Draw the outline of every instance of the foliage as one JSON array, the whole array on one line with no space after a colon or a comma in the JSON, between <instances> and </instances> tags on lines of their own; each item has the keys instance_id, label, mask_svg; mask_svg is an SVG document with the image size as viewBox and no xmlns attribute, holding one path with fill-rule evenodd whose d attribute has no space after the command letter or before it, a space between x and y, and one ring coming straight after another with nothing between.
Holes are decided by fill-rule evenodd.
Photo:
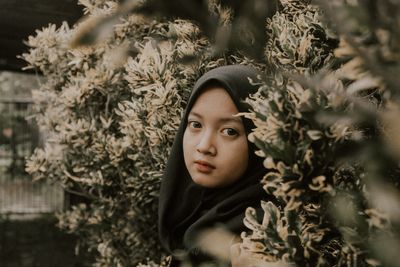
<instances>
[{"instance_id":1,"label":"foliage","mask_svg":"<svg viewBox=\"0 0 400 267\"><path fill-rule=\"evenodd\" d=\"M274 16L267 21L267 28L268 40L265 49L265 56L269 64L273 67L279 68L280 71L299 72L314 72L329 63L333 57L332 49L337 45L337 40L329 30L322 19L323 14L320 9L314 5L310 5L308 1L281 1L281 8Z\"/></svg>"},{"instance_id":2,"label":"foliage","mask_svg":"<svg viewBox=\"0 0 400 267\"><path fill-rule=\"evenodd\" d=\"M38 90L32 93L37 105L36 118L42 130L49 134L44 148L37 149L27 164L27 170L36 179L48 179L62 184L66 191L81 195L91 201L74 206L59 216L59 227L80 235L85 246L98 252L96 266L130 266L147 258L158 260L161 252L156 231L157 198L160 178L190 87L196 77L205 67L206 59L190 65L178 64L179 60L193 49L198 51L206 48L207 43L193 24L183 21L157 22L135 15L126 15L113 26L113 33L107 40L92 47L69 48L68 44L79 28L70 29L65 23L57 30L54 25L37 32L37 36L29 38L30 53L24 55L30 66L40 69L47 79ZM97 16L110 12L118 6L114 1L93 4L82 1L89 16ZM175 38L170 38L172 30ZM81 27L87 27L83 21Z\"/></svg>"},{"instance_id":3,"label":"foliage","mask_svg":"<svg viewBox=\"0 0 400 267\"><path fill-rule=\"evenodd\" d=\"M22 56L29 64L27 68L36 68L44 74L45 80L38 90L33 91L33 98L36 104L35 117L42 131L47 133L48 137L43 148L37 149L27 163L26 170L36 179L44 179L61 184L66 191L83 198L82 203L74 205L59 216L59 227L81 236L80 250L88 249L97 253L95 266L133 266L146 259L160 261L162 251L158 242L157 227L157 199L162 172L190 90L197 79L203 72L216 66L242 62L247 58L212 56L209 42L192 22L181 20L153 20L137 14L124 14L112 20L104 20L105 16L118 12L119 5L114 1L81 1L87 18L71 28L66 23L57 29L54 24L37 32L35 36L29 36L30 51ZM96 45L86 46L80 41L95 37ZM90 34L98 25L101 29L97 32L105 33L101 38ZM224 13L220 17L222 24L228 14Z\"/></svg>"},{"instance_id":4,"label":"foliage","mask_svg":"<svg viewBox=\"0 0 400 267\"><path fill-rule=\"evenodd\" d=\"M399 133L393 116L398 108L398 82L391 72L398 67L397 32L380 11L395 7L389 2L380 3L379 8L375 11L374 1L351 5L337 0L334 6L322 3L322 7L332 18L331 25L336 25L341 42L335 51L336 61L330 64L330 68L315 72L324 56L320 52L324 46L318 39L315 50L304 50L299 40L298 25L293 25L291 19L278 19L279 13L270 22L272 28L284 28L287 35L272 43L266 53L270 62L281 71L261 85L259 92L250 99L254 113L245 115L254 120L257 127L249 137L260 148L259 155L265 157L264 166L271 170L263 179L264 189L277 198L280 204L261 203L265 213L261 223L252 208L247 209L245 223L252 233L242 235L243 241L242 248L249 256L269 262L278 262L300 266L396 266L395 255L400 243L398 212L399 197L398 166L399 154L395 152ZM302 61L298 51L313 51L308 61ZM295 23L304 26L307 16L302 15L302 20L293 19ZM290 40L283 53L279 48L282 41L286 43ZM289 70L293 75L281 75Z\"/></svg>"},{"instance_id":5,"label":"foliage","mask_svg":"<svg viewBox=\"0 0 400 267\"><path fill-rule=\"evenodd\" d=\"M253 208L247 210L244 223L250 231L242 234L241 252L263 264L272 263L302 266L339 266L396 265L394 256L399 247L399 193L398 188L399 128L396 122L400 110L398 97L399 31L399 5L391 1L340 1L311 3L306 0L280 0L275 10L272 0L267 13L254 12L260 1L249 1L247 6L224 1L210 1L208 16L182 9L194 1L170 1L163 3L156 1L95 1L81 0L87 18L71 29L65 24L57 29L53 24L29 38L30 51L23 56L30 66L39 69L47 79L33 95L37 105L36 118L40 126L50 134L45 147L37 150L28 162L27 169L36 179L48 179L62 184L65 190L90 199L59 215L59 225L66 230L79 234L87 247L98 252L95 266L132 266L149 258L149 266L157 266L161 256L156 230L156 205L161 174L190 89L201 73L216 66L234 63L250 64L267 71L258 93L247 100L254 111L243 115L253 120L257 128L248 138L259 147L258 155L265 158L264 165L269 171L262 182L267 193L276 196L277 203L261 202L264 215L261 222ZM206 7L195 5L199 11ZM248 25L246 32L240 25Z\"/></svg>"}]
</instances>

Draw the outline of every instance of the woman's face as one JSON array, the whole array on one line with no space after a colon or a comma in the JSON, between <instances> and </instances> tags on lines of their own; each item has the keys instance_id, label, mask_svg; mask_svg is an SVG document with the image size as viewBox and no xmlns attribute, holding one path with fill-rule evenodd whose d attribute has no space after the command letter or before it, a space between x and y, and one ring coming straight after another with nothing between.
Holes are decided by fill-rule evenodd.
<instances>
[{"instance_id":1,"label":"woman's face","mask_svg":"<svg viewBox=\"0 0 400 267\"><path fill-rule=\"evenodd\" d=\"M206 89L201 93L195 102L188 116L187 126L184 133L183 140L183 148L185 164L191 177L195 183L205 187L213 188L226 186L235 182L243 175L247 168L248 164L248 147L246 133L241 118L232 116L239 113L229 94L222 87L214 86Z\"/></svg>"}]
</instances>

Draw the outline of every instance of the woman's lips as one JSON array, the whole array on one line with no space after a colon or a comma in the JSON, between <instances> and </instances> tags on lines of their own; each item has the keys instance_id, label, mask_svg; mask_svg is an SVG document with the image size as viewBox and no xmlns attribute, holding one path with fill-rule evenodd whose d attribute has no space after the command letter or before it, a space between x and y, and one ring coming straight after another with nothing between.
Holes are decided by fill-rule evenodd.
<instances>
[{"instance_id":1,"label":"woman's lips","mask_svg":"<svg viewBox=\"0 0 400 267\"><path fill-rule=\"evenodd\" d=\"M215 170L215 166L207 162L203 161L195 161L195 166L198 171L204 173L211 173L214 168Z\"/></svg>"}]
</instances>

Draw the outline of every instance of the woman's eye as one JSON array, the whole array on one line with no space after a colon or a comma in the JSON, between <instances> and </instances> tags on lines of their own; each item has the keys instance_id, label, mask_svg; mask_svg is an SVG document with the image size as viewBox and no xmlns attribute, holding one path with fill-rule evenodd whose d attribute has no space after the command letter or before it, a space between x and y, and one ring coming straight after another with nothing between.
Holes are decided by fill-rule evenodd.
<instances>
[{"instance_id":1,"label":"woman's eye","mask_svg":"<svg viewBox=\"0 0 400 267\"><path fill-rule=\"evenodd\" d=\"M224 130L223 128L223 133L226 135L230 136L234 136L238 135L238 133L235 129L231 128L225 128Z\"/></svg>"},{"instance_id":2,"label":"woman's eye","mask_svg":"<svg viewBox=\"0 0 400 267\"><path fill-rule=\"evenodd\" d=\"M188 123L189 127L194 128L201 128L201 124L199 122L195 121L189 121Z\"/></svg>"}]
</instances>

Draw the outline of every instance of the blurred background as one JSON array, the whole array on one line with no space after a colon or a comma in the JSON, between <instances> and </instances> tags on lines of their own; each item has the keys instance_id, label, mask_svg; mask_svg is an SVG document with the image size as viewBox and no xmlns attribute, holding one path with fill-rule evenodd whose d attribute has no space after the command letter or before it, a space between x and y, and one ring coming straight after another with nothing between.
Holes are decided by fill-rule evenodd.
<instances>
[{"instance_id":1,"label":"blurred background","mask_svg":"<svg viewBox=\"0 0 400 267\"><path fill-rule=\"evenodd\" d=\"M74 0L62 0L58 1L44 0L24 0L20 1L6 0L0 0L0 7L0 175L0 266L6 267L33 266L83 266L83 260L74 255L75 243L75 238L59 230L56 226L57 220L54 215L56 211L60 211L67 207L69 198L60 187L41 181L34 182L30 176L25 172L25 157L31 155L35 148L42 146L43 139L46 134L38 131L38 127L29 117L32 111L32 89L38 88L41 79L40 75L21 70L27 63L17 57L28 50L24 41L38 29L45 27L51 22L59 26L64 20L71 24L82 16L82 10Z\"/></svg>"},{"instance_id":2,"label":"blurred background","mask_svg":"<svg viewBox=\"0 0 400 267\"><path fill-rule=\"evenodd\" d=\"M390 0L347 1L271 0L228 1L224 0L100 0L22 1L0 0L1 39L0 60L0 266L85 266L91 264L96 267L129 266L158 267L165 255L159 244L156 224L159 187L163 171L190 89L201 74L218 66L230 64L252 65L264 72L265 79L251 103L256 126L253 138L260 150L258 155L266 158L263 164L271 171L263 180L266 192L279 200L279 204L260 203L264 216L258 217L250 211L246 215L248 232L240 246L248 259L263 259L259 266L266 266L267 262L286 263L278 266L400 266L397 257L400 250L400 167L400 129L398 121L400 110L399 72L400 68L400 3ZM86 19L72 26L84 15Z\"/></svg>"}]
</instances>

